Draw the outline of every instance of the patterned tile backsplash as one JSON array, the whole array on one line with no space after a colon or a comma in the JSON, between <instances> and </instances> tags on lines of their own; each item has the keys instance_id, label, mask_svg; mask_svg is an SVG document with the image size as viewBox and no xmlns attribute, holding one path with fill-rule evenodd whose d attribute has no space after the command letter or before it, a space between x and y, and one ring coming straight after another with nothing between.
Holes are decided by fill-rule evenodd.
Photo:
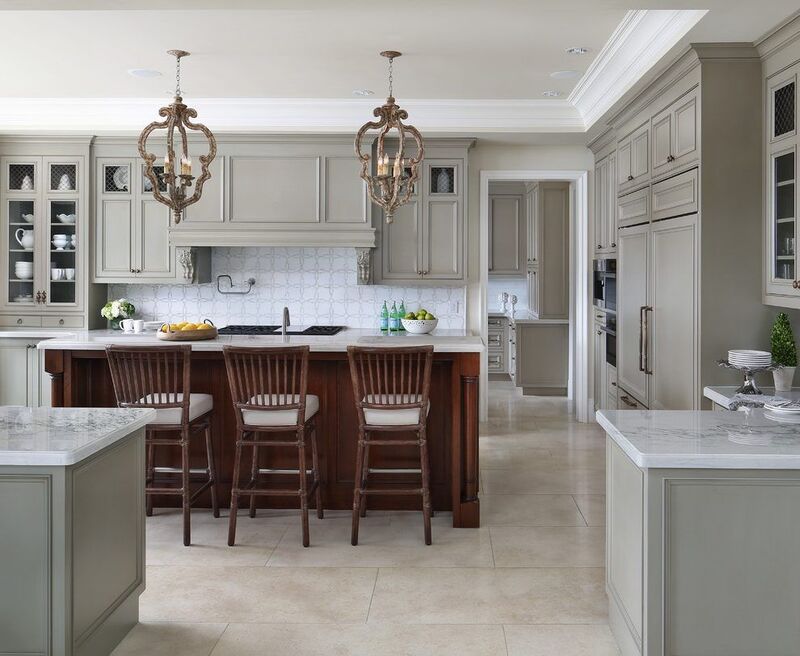
<instances>
[{"instance_id":1,"label":"patterned tile backsplash","mask_svg":"<svg viewBox=\"0 0 800 656\"><path fill-rule=\"evenodd\" d=\"M404 301L408 310L423 306L440 318L440 328L465 329L465 287L416 287L357 285L356 256L353 248L240 248L219 247L212 249L212 283L199 285L109 285L110 298L127 298L137 307L137 318L175 321L208 318L218 325L233 324L280 324L283 306L289 306L292 324L332 324L364 329L376 328L382 301ZM237 286L250 277L256 278L256 285L248 295L224 295L216 290L216 276L220 274L229 274ZM222 288L226 289L227 281L222 281Z\"/></svg>"},{"instance_id":2,"label":"patterned tile backsplash","mask_svg":"<svg viewBox=\"0 0 800 656\"><path fill-rule=\"evenodd\" d=\"M505 278L489 278L488 283L487 300L487 304L489 311L493 311L497 310L501 307L501 303L498 299L498 295L503 292L507 292L509 295L516 294L518 298L516 309L520 311L528 309L528 293L527 280L524 278L519 279ZM510 310L510 302L508 307Z\"/></svg>"}]
</instances>

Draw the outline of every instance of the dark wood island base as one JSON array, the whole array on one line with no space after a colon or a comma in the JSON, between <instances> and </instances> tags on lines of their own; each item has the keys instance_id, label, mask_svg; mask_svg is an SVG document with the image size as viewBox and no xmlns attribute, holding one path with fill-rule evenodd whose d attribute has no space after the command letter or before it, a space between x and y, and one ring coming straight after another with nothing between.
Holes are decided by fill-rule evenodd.
<instances>
[{"instance_id":1,"label":"dark wood island base","mask_svg":"<svg viewBox=\"0 0 800 656\"><path fill-rule=\"evenodd\" d=\"M478 528L480 521L478 487L479 382L480 354L476 352L435 352L430 395L431 406L428 422L428 441L430 450L432 503L435 511L452 511L454 528ZM323 503L326 509L352 510L358 426L346 352L312 351L310 355L308 392L319 396L321 405L317 420L322 476ZM115 399L105 351L96 349L55 350L51 347L45 351L45 369L52 377L52 406L57 407L114 407ZM194 350L192 354L191 392L212 394L214 401L213 440L216 457L221 505L229 505L234 453L235 417L221 350ZM412 447L391 447L383 451L377 446L371 458L375 468L407 469L419 467L419 451ZM369 508L379 510L421 510L419 496L376 496L369 497ZM296 449L261 449L262 466L297 469ZM374 487L404 488L418 480L418 475L376 475L369 480ZM297 498L259 497L257 507L292 508L297 507ZM159 464L180 465L180 451L176 449L169 456L159 452ZM206 454L198 443L192 454L192 466L202 466ZM172 507L178 503L175 497L155 498L155 506ZM198 501L200 507L212 507L207 491ZM397 433L398 438L409 437L402 433ZM169 452L172 447L159 447Z\"/></svg>"}]
</instances>

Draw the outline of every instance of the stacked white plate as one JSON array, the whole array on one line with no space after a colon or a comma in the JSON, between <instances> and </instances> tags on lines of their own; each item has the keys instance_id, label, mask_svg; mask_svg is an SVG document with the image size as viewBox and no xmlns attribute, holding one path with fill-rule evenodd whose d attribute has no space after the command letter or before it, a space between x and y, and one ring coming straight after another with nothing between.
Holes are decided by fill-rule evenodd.
<instances>
[{"instance_id":1,"label":"stacked white plate","mask_svg":"<svg viewBox=\"0 0 800 656\"><path fill-rule=\"evenodd\" d=\"M33 262L19 261L15 263L15 274L17 279L24 280L30 280L33 276Z\"/></svg>"},{"instance_id":2,"label":"stacked white plate","mask_svg":"<svg viewBox=\"0 0 800 656\"><path fill-rule=\"evenodd\" d=\"M753 369L770 366L772 361L772 357L770 352L764 351L740 349L741 350L728 350L728 362L734 366Z\"/></svg>"},{"instance_id":3,"label":"stacked white plate","mask_svg":"<svg viewBox=\"0 0 800 656\"><path fill-rule=\"evenodd\" d=\"M783 401L778 401L766 403L764 405L764 410L773 413L797 415L800 416L800 405L797 401L785 400Z\"/></svg>"}]
</instances>

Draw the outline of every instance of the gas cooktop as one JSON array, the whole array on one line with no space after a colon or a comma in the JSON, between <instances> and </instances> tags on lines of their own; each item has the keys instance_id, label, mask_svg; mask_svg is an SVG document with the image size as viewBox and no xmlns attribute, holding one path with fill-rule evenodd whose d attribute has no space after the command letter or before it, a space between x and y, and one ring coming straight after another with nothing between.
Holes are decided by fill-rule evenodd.
<instances>
[{"instance_id":1,"label":"gas cooktop","mask_svg":"<svg viewBox=\"0 0 800 656\"><path fill-rule=\"evenodd\" d=\"M220 335L249 335L253 336L266 335L281 335L281 326L273 325L228 325L218 330ZM313 326L289 326L287 329L287 335L329 336L335 335L345 328L344 326Z\"/></svg>"}]
</instances>

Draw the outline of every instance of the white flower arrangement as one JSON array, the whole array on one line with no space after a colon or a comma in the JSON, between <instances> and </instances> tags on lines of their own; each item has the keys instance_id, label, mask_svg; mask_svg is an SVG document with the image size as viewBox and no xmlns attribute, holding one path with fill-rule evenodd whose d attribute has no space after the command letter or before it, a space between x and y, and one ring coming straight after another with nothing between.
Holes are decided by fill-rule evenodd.
<instances>
[{"instance_id":1,"label":"white flower arrangement","mask_svg":"<svg viewBox=\"0 0 800 656\"><path fill-rule=\"evenodd\" d=\"M101 310L101 316L110 321L115 321L132 317L136 312L135 306L126 299L123 298L118 300L108 301Z\"/></svg>"}]
</instances>

